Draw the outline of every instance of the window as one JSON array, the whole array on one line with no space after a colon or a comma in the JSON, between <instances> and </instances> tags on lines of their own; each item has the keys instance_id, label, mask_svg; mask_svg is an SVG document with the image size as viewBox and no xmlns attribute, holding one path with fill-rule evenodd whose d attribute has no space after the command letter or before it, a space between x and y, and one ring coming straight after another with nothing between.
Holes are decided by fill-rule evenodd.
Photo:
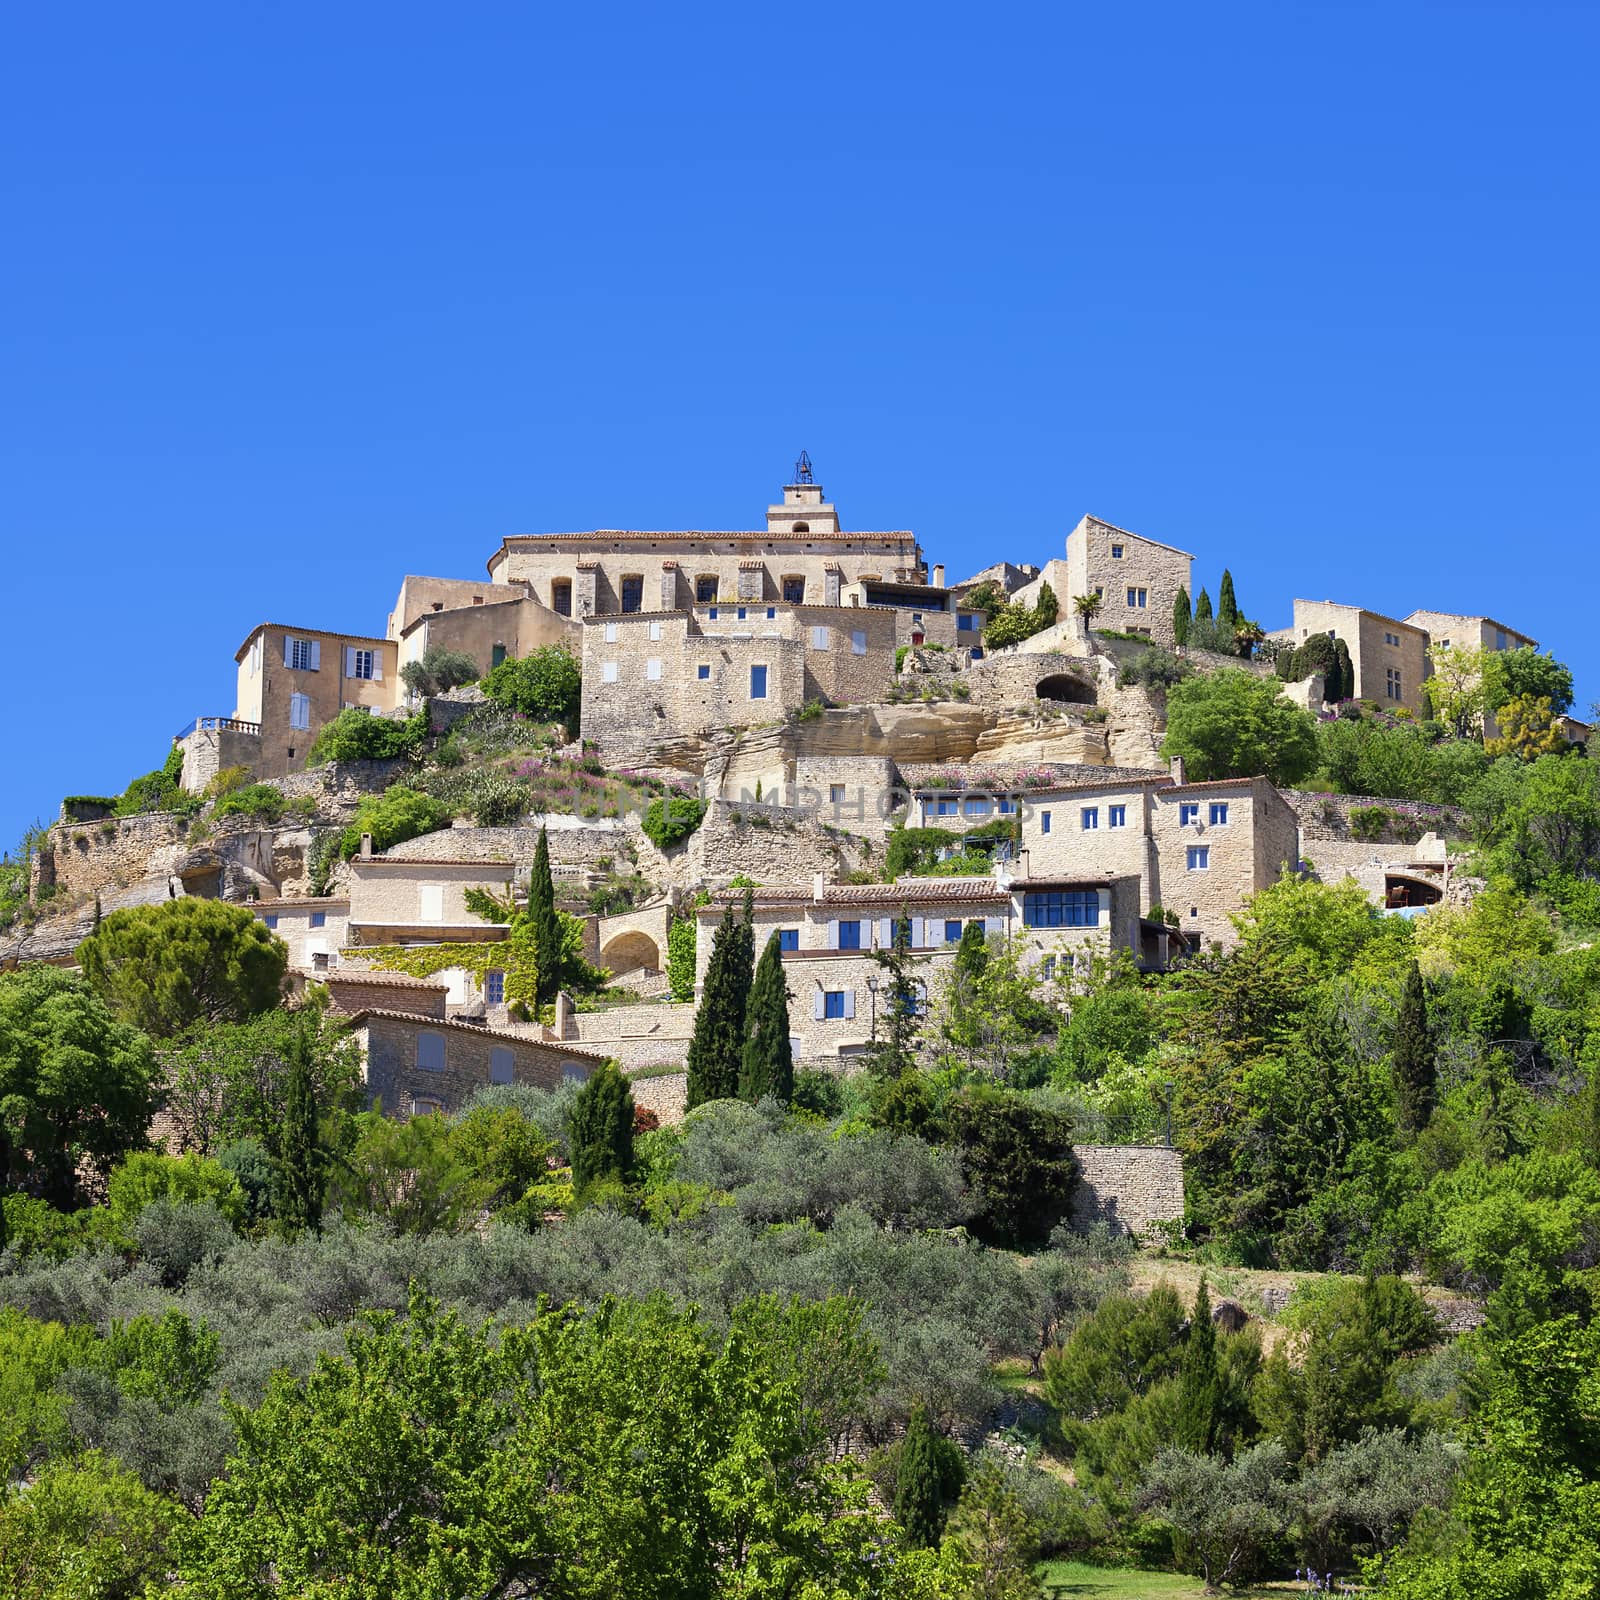
<instances>
[{"instance_id":1,"label":"window","mask_svg":"<svg viewBox=\"0 0 1600 1600\"><path fill-rule=\"evenodd\" d=\"M1192 905L1189 909L1189 915L1191 919L1198 919L1198 908Z\"/></svg>"},{"instance_id":2,"label":"window","mask_svg":"<svg viewBox=\"0 0 1600 1600\"><path fill-rule=\"evenodd\" d=\"M505 975L503 970L492 969L485 971L483 987L484 999L489 1005L499 1005L505 1002Z\"/></svg>"},{"instance_id":3,"label":"window","mask_svg":"<svg viewBox=\"0 0 1600 1600\"><path fill-rule=\"evenodd\" d=\"M1060 891L1037 891L1024 894L1023 925L1030 927L1090 927L1099 925L1099 896L1096 890L1064 890Z\"/></svg>"},{"instance_id":4,"label":"window","mask_svg":"<svg viewBox=\"0 0 1600 1600\"><path fill-rule=\"evenodd\" d=\"M326 926L326 912L313 912L310 917L310 927L314 929L322 928Z\"/></svg>"},{"instance_id":5,"label":"window","mask_svg":"<svg viewBox=\"0 0 1600 1600\"><path fill-rule=\"evenodd\" d=\"M1108 827L1112 829L1119 829L1126 827L1126 805L1110 805L1108 809Z\"/></svg>"},{"instance_id":6,"label":"window","mask_svg":"<svg viewBox=\"0 0 1600 1600\"><path fill-rule=\"evenodd\" d=\"M921 625L923 622L923 614L920 612L912 612L911 622L915 625Z\"/></svg>"},{"instance_id":7,"label":"window","mask_svg":"<svg viewBox=\"0 0 1600 1600\"><path fill-rule=\"evenodd\" d=\"M1143 588L1128 587L1127 592L1127 607L1135 609L1142 609L1147 607L1147 589Z\"/></svg>"},{"instance_id":8,"label":"window","mask_svg":"<svg viewBox=\"0 0 1600 1600\"><path fill-rule=\"evenodd\" d=\"M719 619L719 610L716 606L712 606L709 610L708 615L708 619L714 621Z\"/></svg>"},{"instance_id":9,"label":"window","mask_svg":"<svg viewBox=\"0 0 1600 1600\"><path fill-rule=\"evenodd\" d=\"M443 885L419 885L419 921L426 924L443 924Z\"/></svg>"},{"instance_id":10,"label":"window","mask_svg":"<svg viewBox=\"0 0 1600 1600\"><path fill-rule=\"evenodd\" d=\"M603 662L601 670L601 683L615 683L619 681L619 673L618 662Z\"/></svg>"},{"instance_id":11,"label":"window","mask_svg":"<svg viewBox=\"0 0 1600 1600\"><path fill-rule=\"evenodd\" d=\"M842 1019L846 1016L845 997L845 992L841 990L824 992L823 1017L828 1020Z\"/></svg>"},{"instance_id":12,"label":"window","mask_svg":"<svg viewBox=\"0 0 1600 1600\"><path fill-rule=\"evenodd\" d=\"M446 1064L446 1045L444 1036L434 1032L419 1032L416 1039L416 1064L419 1069L431 1071L444 1071Z\"/></svg>"},{"instance_id":13,"label":"window","mask_svg":"<svg viewBox=\"0 0 1600 1600\"><path fill-rule=\"evenodd\" d=\"M312 966L315 971L328 971L332 964L331 953L323 951L312 952Z\"/></svg>"},{"instance_id":14,"label":"window","mask_svg":"<svg viewBox=\"0 0 1600 1600\"><path fill-rule=\"evenodd\" d=\"M1124 554L1124 546L1121 544L1113 544L1111 547L1111 555L1112 559L1122 559Z\"/></svg>"},{"instance_id":15,"label":"window","mask_svg":"<svg viewBox=\"0 0 1600 1600\"><path fill-rule=\"evenodd\" d=\"M346 654L346 676L356 679L373 680L376 675L375 653L371 650L347 647Z\"/></svg>"},{"instance_id":16,"label":"window","mask_svg":"<svg viewBox=\"0 0 1600 1600\"><path fill-rule=\"evenodd\" d=\"M778 929L779 948L781 953L797 952L799 948L799 930L795 928Z\"/></svg>"},{"instance_id":17,"label":"window","mask_svg":"<svg viewBox=\"0 0 1600 1600\"><path fill-rule=\"evenodd\" d=\"M1179 810L1179 827L1184 827L1198 824L1200 815L1200 805L1196 803L1180 803Z\"/></svg>"},{"instance_id":18,"label":"window","mask_svg":"<svg viewBox=\"0 0 1600 1600\"><path fill-rule=\"evenodd\" d=\"M1049 810L1045 810L1040 812L1041 833L1048 834L1051 832L1051 814Z\"/></svg>"},{"instance_id":19,"label":"window","mask_svg":"<svg viewBox=\"0 0 1600 1600\"><path fill-rule=\"evenodd\" d=\"M279 919L276 914L267 914L262 919L266 927L270 930L274 930L278 927Z\"/></svg>"},{"instance_id":20,"label":"window","mask_svg":"<svg viewBox=\"0 0 1600 1600\"><path fill-rule=\"evenodd\" d=\"M1187 847L1187 870L1194 871L1209 870L1209 846L1202 845Z\"/></svg>"},{"instance_id":21,"label":"window","mask_svg":"<svg viewBox=\"0 0 1600 1600\"><path fill-rule=\"evenodd\" d=\"M957 632L977 632L977 619L975 614L969 613L959 613L957 619Z\"/></svg>"},{"instance_id":22,"label":"window","mask_svg":"<svg viewBox=\"0 0 1600 1600\"><path fill-rule=\"evenodd\" d=\"M320 668L320 642L290 637L286 639L286 665L293 670L314 671Z\"/></svg>"},{"instance_id":23,"label":"window","mask_svg":"<svg viewBox=\"0 0 1600 1600\"><path fill-rule=\"evenodd\" d=\"M776 608L769 606L766 610L766 620L775 620L776 616Z\"/></svg>"},{"instance_id":24,"label":"window","mask_svg":"<svg viewBox=\"0 0 1600 1600\"><path fill-rule=\"evenodd\" d=\"M652 641L658 641L662 638L661 625L659 622L650 622L648 625L648 638Z\"/></svg>"},{"instance_id":25,"label":"window","mask_svg":"<svg viewBox=\"0 0 1600 1600\"><path fill-rule=\"evenodd\" d=\"M1438 642L1440 648L1450 648L1450 640L1447 638L1441 638Z\"/></svg>"},{"instance_id":26,"label":"window","mask_svg":"<svg viewBox=\"0 0 1600 1600\"><path fill-rule=\"evenodd\" d=\"M800 604L804 602L805 587L805 577L783 577L782 582L782 598L786 603L795 604Z\"/></svg>"},{"instance_id":27,"label":"window","mask_svg":"<svg viewBox=\"0 0 1600 1600\"><path fill-rule=\"evenodd\" d=\"M618 625L614 623L606 623L604 626L604 642L609 643L616 643L618 636Z\"/></svg>"},{"instance_id":28,"label":"window","mask_svg":"<svg viewBox=\"0 0 1600 1600\"><path fill-rule=\"evenodd\" d=\"M830 629L825 626L814 626L811 630L811 647L816 650L827 650L830 646Z\"/></svg>"},{"instance_id":29,"label":"window","mask_svg":"<svg viewBox=\"0 0 1600 1600\"><path fill-rule=\"evenodd\" d=\"M648 658L646 664L646 681L659 681L662 676L662 662L660 658Z\"/></svg>"},{"instance_id":30,"label":"window","mask_svg":"<svg viewBox=\"0 0 1600 1600\"><path fill-rule=\"evenodd\" d=\"M958 814L958 801L953 798L941 798L936 801L934 814L942 816L948 815L953 816Z\"/></svg>"},{"instance_id":31,"label":"window","mask_svg":"<svg viewBox=\"0 0 1600 1600\"><path fill-rule=\"evenodd\" d=\"M843 804L846 799L846 785L841 783L832 783L830 787L829 795L830 803L836 806Z\"/></svg>"},{"instance_id":32,"label":"window","mask_svg":"<svg viewBox=\"0 0 1600 1600\"><path fill-rule=\"evenodd\" d=\"M843 950L859 950L862 946L862 922L858 920L845 920L838 923L838 949Z\"/></svg>"},{"instance_id":33,"label":"window","mask_svg":"<svg viewBox=\"0 0 1600 1600\"><path fill-rule=\"evenodd\" d=\"M413 1117L439 1114L442 1110L442 1103L436 1098L424 1096L413 1096L411 1100L411 1113Z\"/></svg>"},{"instance_id":34,"label":"window","mask_svg":"<svg viewBox=\"0 0 1600 1600\"><path fill-rule=\"evenodd\" d=\"M551 608L556 614L569 617L572 615L572 580L552 580L551 589Z\"/></svg>"},{"instance_id":35,"label":"window","mask_svg":"<svg viewBox=\"0 0 1600 1600\"><path fill-rule=\"evenodd\" d=\"M497 642L492 646L491 663L491 668L497 667L503 663L507 655L507 648L503 643Z\"/></svg>"},{"instance_id":36,"label":"window","mask_svg":"<svg viewBox=\"0 0 1600 1600\"><path fill-rule=\"evenodd\" d=\"M1397 669L1391 668L1386 671L1386 696L1391 700L1398 701L1402 699L1401 672Z\"/></svg>"},{"instance_id":37,"label":"window","mask_svg":"<svg viewBox=\"0 0 1600 1600\"><path fill-rule=\"evenodd\" d=\"M1041 964L1041 976L1048 981L1054 978L1058 959L1052 955L1044 958Z\"/></svg>"},{"instance_id":38,"label":"window","mask_svg":"<svg viewBox=\"0 0 1600 1600\"><path fill-rule=\"evenodd\" d=\"M703 681L709 680L711 673L711 668L709 664L705 663L701 663L697 665L696 674L698 680Z\"/></svg>"},{"instance_id":39,"label":"window","mask_svg":"<svg viewBox=\"0 0 1600 1600\"><path fill-rule=\"evenodd\" d=\"M963 814L967 817L986 817L990 815L993 806L989 799L980 797L970 797L963 802Z\"/></svg>"},{"instance_id":40,"label":"window","mask_svg":"<svg viewBox=\"0 0 1600 1600\"><path fill-rule=\"evenodd\" d=\"M514 1069L514 1054L510 1047L496 1046L491 1048L490 1059L490 1083L495 1084L509 1084L513 1081Z\"/></svg>"},{"instance_id":41,"label":"window","mask_svg":"<svg viewBox=\"0 0 1600 1600\"><path fill-rule=\"evenodd\" d=\"M262 662L262 637L259 633L252 642L249 655L249 668L252 675L256 675L260 673Z\"/></svg>"},{"instance_id":42,"label":"window","mask_svg":"<svg viewBox=\"0 0 1600 1600\"><path fill-rule=\"evenodd\" d=\"M998 811L1004 815L1014 814L1016 810L1016 803L1014 799L1008 796L1001 796L998 801Z\"/></svg>"},{"instance_id":43,"label":"window","mask_svg":"<svg viewBox=\"0 0 1600 1600\"><path fill-rule=\"evenodd\" d=\"M716 601L718 590L718 578L714 575L701 575L695 579L695 598L698 603L709 603Z\"/></svg>"},{"instance_id":44,"label":"window","mask_svg":"<svg viewBox=\"0 0 1600 1600\"><path fill-rule=\"evenodd\" d=\"M1396 634L1385 631L1384 636L1384 643L1389 646L1393 646L1398 647L1401 642L1400 637Z\"/></svg>"},{"instance_id":45,"label":"window","mask_svg":"<svg viewBox=\"0 0 1600 1600\"><path fill-rule=\"evenodd\" d=\"M621 580L621 609L624 614L640 612L642 608L643 586L643 575L624 575Z\"/></svg>"},{"instance_id":46,"label":"window","mask_svg":"<svg viewBox=\"0 0 1600 1600\"><path fill-rule=\"evenodd\" d=\"M1505 629L1496 627L1494 648L1497 652L1506 650L1508 645L1507 635Z\"/></svg>"},{"instance_id":47,"label":"window","mask_svg":"<svg viewBox=\"0 0 1600 1600\"><path fill-rule=\"evenodd\" d=\"M750 669L750 698L755 701L767 698L767 685L768 669L766 665L753 665Z\"/></svg>"},{"instance_id":48,"label":"window","mask_svg":"<svg viewBox=\"0 0 1600 1600\"><path fill-rule=\"evenodd\" d=\"M300 693L291 694L289 719L291 728L300 729L310 729L310 697Z\"/></svg>"},{"instance_id":49,"label":"window","mask_svg":"<svg viewBox=\"0 0 1600 1600\"><path fill-rule=\"evenodd\" d=\"M1229 821L1229 806L1227 802L1212 802L1209 808L1209 823L1213 826L1227 826Z\"/></svg>"},{"instance_id":50,"label":"window","mask_svg":"<svg viewBox=\"0 0 1600 1600\"><path fill-rule=\"evenodd\" d=\"M1083 807L1080 816L1082 830L1089 831L1098 829L1099 823L1099 812L1098 807Z\"/></svg>"},{"instance_id":51,"label":"window","mask_svg":"<svg viewBox=\"0 0 1600 1600\"><path fill-rule=\"evenodd\" d=\"M963 934L963 924L959 918L944 920L944 943L949 944L959 943Z\"/></svg>"},{"instance_id":52,"label":"window","mask_svg":"<svg viewBox=\"0 0 1600 1600\"><path fill-rule=\"evenodd\" d=\"M739 606L736 610L736 620L742 621L747 619L747 608L743 606Z\"/></svg>"},{"instance_id":53,"label":"window","mask_svg":"<svg viewBox=\"0 0 1600 1600\"><path fill-rule=\"evenodd\" d=\"M853 630L851 636L852 655L863 656L867 654L867 635L865 630Z\"/></svg>"}]
</instances>

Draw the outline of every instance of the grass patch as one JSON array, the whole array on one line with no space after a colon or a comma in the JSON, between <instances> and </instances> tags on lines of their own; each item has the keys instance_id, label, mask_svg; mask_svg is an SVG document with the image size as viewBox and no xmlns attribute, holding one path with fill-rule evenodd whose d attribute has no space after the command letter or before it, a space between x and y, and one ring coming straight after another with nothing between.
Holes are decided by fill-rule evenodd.
<instances>
[{"instance_id":1,"label":"grass patch","mask_svg":"<svg viewBox=\"0 0 1600 1600\"><path fill-rule=\"evenodd\" d=\"M1036 1569L1042 1595L1049 1600L1207 1600L1203 1583L1197 1578L1168 1572L1094 1567L1078 1561L1048 1561ZM1227 1590L1228 1595L1258 1600L1298 1593L1300 1587L1288 1581Z\"/></svg>"}]
</instances>

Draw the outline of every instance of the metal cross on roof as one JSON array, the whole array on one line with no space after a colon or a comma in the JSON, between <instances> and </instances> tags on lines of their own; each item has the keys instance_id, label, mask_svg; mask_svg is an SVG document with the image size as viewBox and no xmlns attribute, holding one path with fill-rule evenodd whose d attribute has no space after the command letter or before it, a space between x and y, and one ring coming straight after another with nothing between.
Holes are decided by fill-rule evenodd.
<instances>
[{"instance_id":1,"label":"metal cross on roof","mask_svg":"<svg viewBox=\"0 0 1600 1600\"><path fill-rule=\"evenodd\" d=\"M799 484L810 484L814 482L812 464L807 452L802 450L795 466L794 483Z\"/></svg>"}]
</instances>

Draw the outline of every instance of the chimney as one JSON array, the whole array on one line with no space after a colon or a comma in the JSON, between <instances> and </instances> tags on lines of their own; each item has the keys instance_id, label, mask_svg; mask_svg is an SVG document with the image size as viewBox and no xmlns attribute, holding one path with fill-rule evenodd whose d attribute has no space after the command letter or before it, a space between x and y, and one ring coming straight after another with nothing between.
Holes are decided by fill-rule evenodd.
<instances>
[{"instance_id":1,"label":"chimney","mask_svg":"<svg viewBox=\"0 0 1600 1600\"><path fill-rule=\"evenodd\" d=\"M823 901L824 893L825 875L819 871L813 875L813 902L819 904Z\"/></svg>"},{"instance_id":2,"label":"chimney","mask_svg":"<svg viewBox=\"0 0 1600 1600\"><path fill-rule=\"evenodd\" d=\"M373 852L373 838L371 832L362 833L360 844L360 858L364 860L372 860Z\"/></svg>"},{"instance_id":3,"label":"chimney","mask_svg":"<svg viewBox=\"0 0 1600 1600\"><path fill-rule=\"evenodd\" d=\"M1186 771L1184 758L1180 756L1173 756L1170 760L1170 772L1175 784L1182 785L1186 783Z\"/></svg>"},{"instance_id":4,"label":"chimney","mask_svg":"<svg viewBox=\"0 0 1600 1600\"><path fill-rule=\"evenodd\" d=\"M933 565L932 574L932 586L938 588L945 587L945 567L943 563Z\"/></svg>"}]
</instances>

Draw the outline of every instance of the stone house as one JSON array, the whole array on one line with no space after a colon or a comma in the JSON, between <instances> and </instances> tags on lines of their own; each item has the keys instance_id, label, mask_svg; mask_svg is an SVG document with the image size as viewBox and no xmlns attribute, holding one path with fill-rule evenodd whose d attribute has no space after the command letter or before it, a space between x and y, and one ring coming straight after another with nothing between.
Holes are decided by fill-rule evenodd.
<instances>
[{"instance_id":1,"label":"stone house","mask_svg":"<svg viewBox=\"0 0 1600 1600\"><path fill-rule=\"evenodd\" d=\"M583 1081L605 1061L603 1056L567 1045L554 1045L514 1032L386 1008L370 1008L351 1016L351 1032L360 1045L369 1108L381 1108L388 1116L405 1119L422 1114L457 1111L475 1090L494 1084L526 1083L550 1090L565 1081Z\"/></svg>"},{"instance_id":2,"label":"stone house","mask_svg":"<svg viewBox=\"0 0 1600 1600\"><path fill-rule=\"evenodd\" d=\"M1429 637L1425 628L1363 608L1327 601L1295 599L1293 603L1293 625L1276 631L1270 637L1299 647L1319 631L1347 644L1355 676L1355 698L1371 700L1388 708L1402 707L1419 716L1427 711L1421 684L1428 674L1427 655Z\"/></svg>"},{"instance_id":3,"label":"stone house","mask_svg":"<svg viewBox=\"0 0 1600 1600\"><path fill-rule=\"evenodd\" d=\"M1144 635L1171 648L1175 643L1171 620L1178 589L1185 588L1193 600L1192 554L1085 515L1067 536L1065 568L1052 561L1040 575L1056 593L1062 618L1074 616L1073 603L1078 596L1100 594L1103 603L1094 626ZM1019 601L1033 590L1027 586L1015 596Z\"/></svg>"},{"instance_id":4,"label":"stone house","mask_svg":"<svg viewBox=\"0 0 1600 1600\"><path fill-rule=\"evenodd\" d=\"M693 733L779 721L811 702L870 702L885 698L894 674L895 613L888 610L776 603L711 605L623 616L590 616L582 626L582 736L618 753L640 750L664 735Z\"/></svg>"},{"instance_id":5,"label":"stone house","mask_svg":"<svg viewBox=\"0 0 1600 1600\"><path fill-rule=\"evenodd\" d=\"M1412 612L1406 620L1410 625L1423 629L1427 637L1426 675L1433 674L1433 651L1460 646L1494 652L1526 648L1537 649L1537 640L1491 618L1422 610ZM1500 731L1496 718L1486 713L1484 720L1485 738L1498 738Z\"/></svg>"},{"instance_id":6,"label":"stone house","mask_svg":"<svg viewBox=\"0 0 1600 1600\"><path fill-rule=\"evenodd\" d=\"M350 900L341 898L298 898L294 899L262 899L246 902L246 907L287 945L289 970L305 974L326 972L338 965L339 951L349 942L348 931Z\"/></svg>"},{"instance_id":7,"label":"stone house","mask_svg":"<svg viewBox=\"0 0 1600 1600\"><path fill-rule=\"evenodd\" d=\"M407 1013L439 1020L448 1016L449 985L436 979L421 979L399 974L346 967L319 974L319 980L327 989L333 1012L346 1017L374 1009Z\"/></svg>"},{"instance_id":8,"label":"stone house","mask_svg":"<svg viewBox=\"0 0 1600 1600\"><path fill-rule=\"evenodd\" d=\"M548 645L565 644L577 654L579 647L579 628L572 618L556 614L524 584L501 585L409 575L403 579L397 602L388 619L388 637L398 644L398 671L433 648L447 648L469 654L484 674L508 657L521 657Z\"/></svg>"},{"instance_id":9,"label":"stone house","mask_svg":"<svg viewBox=\"0 0 1600 1600\"><path fill-rule=\"evenodd\" d=\"M1265 778L1233 779L1191 784L1163 775L1140 780L1124 778L1028 793L1021 805L1021 858L1026 878L1038 881L1095 874L1137 880L1137 900L1125 910L1124 941L1137 948L1142 936L1131 924L1158 906L1177 913L1184 937L1230 944L1237 939L1228 915L1239 910L1246 897L1277 882L1283 871L1299 867L1298 820L1292 808Z\"/></svg>"},{"instance_id":10,"label":"stone house","mask_svg":"<svg viewBox=\"0 0 1600 1600\"><path fill-rule=\"evenodd\" d=\"M244 733L253 725L258 741L254 758L246 763L258 779L276 778L301 769L319 730L350 706L377 711L393 710L399 693L397 644L392 640L266 623L254 628L236 653L237 675L236 707L231 720Z\"/></svg>"},{"instance_id":11,"label":"stone house","mask_svg":"<svg viewBox=\"0 0 1600 1600\"><path fill-rule=\"evenodd\" d=\"M466 894L469 889L485 889L503 898L511 893L515 868L507 861L412 859L403 855L361 855L349 862L349 944L353 946L383 944L426 944L446 942L483 942L503 938L505 926L487 923L466 908Z\"/></svg>"}]
</instances>

